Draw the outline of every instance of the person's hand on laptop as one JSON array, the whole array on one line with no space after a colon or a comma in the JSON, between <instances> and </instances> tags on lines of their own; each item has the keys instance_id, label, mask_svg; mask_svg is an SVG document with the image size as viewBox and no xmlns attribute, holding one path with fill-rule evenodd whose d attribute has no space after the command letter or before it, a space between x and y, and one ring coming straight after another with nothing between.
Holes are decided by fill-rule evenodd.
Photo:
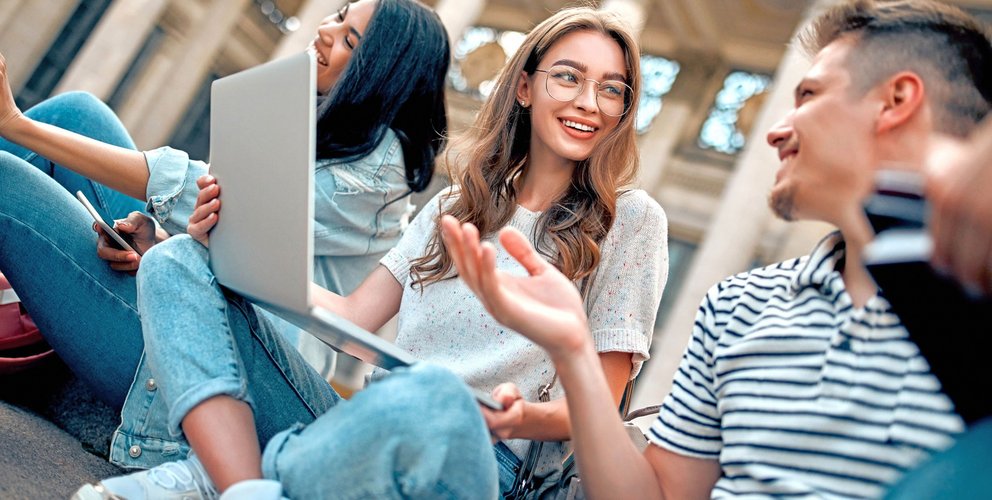
<instances>
[{"instance_id":1,"label":"person's hand on laptop","mask_svg":"<svg viewBox=\"0 0 992 500\"><path fill-rule=\"evenodd\" d=\"M195 208L188 221L187 233L194 239L207 247L209 246L209 233L217 223L220 206L220 187L213 176L208 174L200 177L197 181L197 185L200 189Z\"/></svg>"},{"instance_id":2,"label":"person's hand on laptop","mask_svg":"<svg viewBox=\"0 0 992 500\"><path fill-rule=\"evenodd\" d=\"M168 237L164 230L159 230L152 219L143 213L135 211L130 213L127 218L115 220L114 229L124 235L130 236L132 245L140 254L129 250L123 250L116 246L98 224L94 223L93 228L98 235L97 248L98 257L107 261L111 268L117 271L135 274L140 264L141 255L145 253L154 245Z\"/></svg>"}]
</instances>

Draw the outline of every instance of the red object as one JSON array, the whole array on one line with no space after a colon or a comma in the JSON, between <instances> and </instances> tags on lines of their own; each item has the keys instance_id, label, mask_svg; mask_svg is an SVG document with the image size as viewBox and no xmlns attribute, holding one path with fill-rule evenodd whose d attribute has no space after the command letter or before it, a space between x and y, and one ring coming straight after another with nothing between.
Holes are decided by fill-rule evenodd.
<instances>
[{"instance_id":1,"label":"red object","mask_svg":"<svg viewBox=\"0 0 992 500\"><path fill-rule=\"evenodd\" d=\"M54 354L50 347L46 344L37 327L20 302L15 302L0 305L0 374L16 372L44 359ZM6 278L0 272L0 293L12 289ZM16 353L10 351L17 349Z\"/></svg>"}]
</instances>

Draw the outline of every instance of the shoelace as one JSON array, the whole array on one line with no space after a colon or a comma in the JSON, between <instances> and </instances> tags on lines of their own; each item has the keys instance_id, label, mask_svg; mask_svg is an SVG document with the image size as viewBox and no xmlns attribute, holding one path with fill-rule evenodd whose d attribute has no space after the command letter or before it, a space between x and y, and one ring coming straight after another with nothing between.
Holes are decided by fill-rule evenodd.
<instances>
[{"instance_id":1,"label":"shoelace","mask_svg":"<svg viewBox=\"0 0 992 500\"><path fill-rule=\"evenodd\" d=\"M193 464L187 461L169 462L149 470L148 479L158 485L169 490L184 490L195 489L202 498L215 498L217 493L205 472L199 464Z\"/></svg>"}]
</instances>

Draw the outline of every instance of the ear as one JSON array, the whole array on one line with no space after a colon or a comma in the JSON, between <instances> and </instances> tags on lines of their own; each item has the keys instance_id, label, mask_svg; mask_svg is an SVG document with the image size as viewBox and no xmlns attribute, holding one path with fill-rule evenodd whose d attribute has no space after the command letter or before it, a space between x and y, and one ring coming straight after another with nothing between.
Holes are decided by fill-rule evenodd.
<instances>
[{"instance_id":1,"label":"ear","mask_svg":"<svg viewBox=\"0 0 992 500\"><path fill-rule=\"evenodd\" d=\"M525 71L521 71L517 82L516 91L516 99L518 104L522 102L525 103L525 107L529 107L532 103L531 94L531 88L529 76Z\"/></svg>"},{"instance_id":2,"label":"ear","mask_svg":"<svg viewBox=\"0 0 992 500\"><path fill-rule=\"evenodd\" d=\"M883 101L883 106L876 125L876 132L884 133L903 125L916 117L922 110L926 101L926 90L922 80L915 72L903 71L887 79L878 89L881 93L881 97Z\"/></svg>"}]
</instances>

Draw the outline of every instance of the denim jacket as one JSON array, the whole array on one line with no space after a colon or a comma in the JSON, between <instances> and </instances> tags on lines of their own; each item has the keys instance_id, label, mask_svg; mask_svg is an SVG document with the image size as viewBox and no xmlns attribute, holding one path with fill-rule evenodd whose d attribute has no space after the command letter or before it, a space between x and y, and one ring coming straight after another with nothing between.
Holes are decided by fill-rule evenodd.
<instances>
[{"instance_id":1,"label":"denim jacket","mask_svg":"<svg viewBox=\"0 0 992 500\"><path fill-rule=\"evenodd\" d=\"M382 256L397 243L413 209L408 198L386 205L407 193L403 155L400 142L394 132L389 129L383 139L369 155L350 161L318 160L315 172L314 281L329 290L344 294L350 293L375 267ZM148 468L164 462L185 457L189 450L182 438L171 438L166 425L167 408L162 398L156 398L157 387L143 356L121 412L122 422L111 439L110 461L120 466L132 468ZM198 194L196 179L208 172L207 163L190 159L185 152L165 147L144 152L150 173L147 191L147 211L171 234L184 233ZM305 343L304 356L325 378L333 372L334 351L318 343ZM309 336L301 336L299 328L257 307L256 312L265 315L295 344Z\"/></svg>"}]
</instances>

